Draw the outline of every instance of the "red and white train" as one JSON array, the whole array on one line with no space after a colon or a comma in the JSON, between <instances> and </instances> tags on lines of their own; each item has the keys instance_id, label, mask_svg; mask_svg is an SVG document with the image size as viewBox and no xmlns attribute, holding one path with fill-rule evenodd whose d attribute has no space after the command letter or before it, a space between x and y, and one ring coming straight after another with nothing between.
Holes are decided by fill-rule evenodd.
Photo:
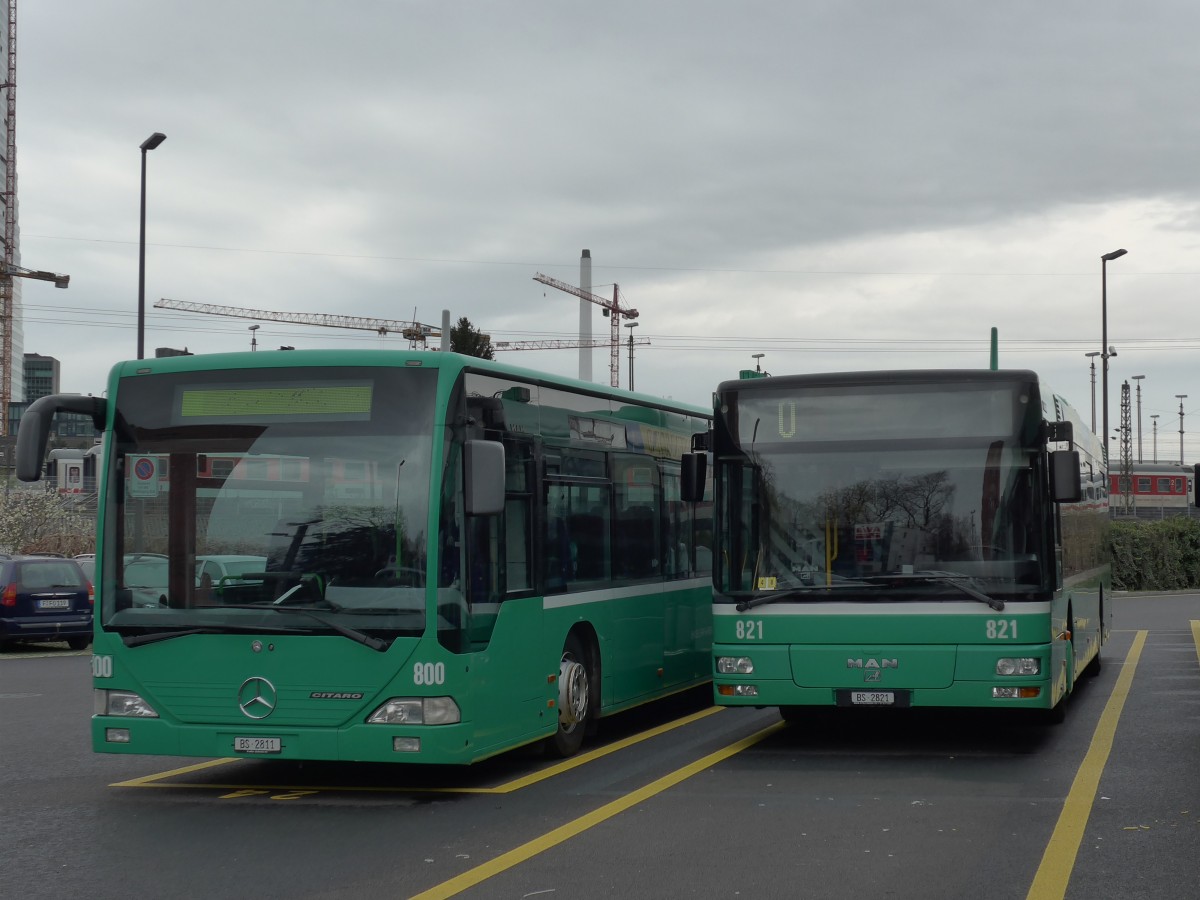
<instances>
[{"instance_id":1,"label":"red and white train","mask_svg":"<svg viewBox=\"0 0 1200 900\"><path fill-rule=\"evenodd\" d=\"M1110 505L1118 514L1128 508L1144 513L1149 509L1166 515L1177 514L1188 514L1195 506L1195 497L1197 470L1200 466L1181 465L1176 463L1133 463L1129 475L1122 474L1119 461L1114 461L1109 473L1110 485Z\"/></svg>"}]
</instances>

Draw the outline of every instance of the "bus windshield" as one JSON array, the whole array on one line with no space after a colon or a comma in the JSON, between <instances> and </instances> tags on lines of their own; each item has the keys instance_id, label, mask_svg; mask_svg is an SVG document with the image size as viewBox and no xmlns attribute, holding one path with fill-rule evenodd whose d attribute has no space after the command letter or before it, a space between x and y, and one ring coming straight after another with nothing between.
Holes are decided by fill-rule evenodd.
<instances>
[{"instance_id":1,"label":"bus windshield","mask_svg":"<svg viewBox=\"0 0 1200 900\"><path fill-rule=\"evenodd\" d=\"M104 559L101 623L129 640L182 633L240 631L365 635L374 640L423 634L436 371L417 369L339 369L295 371L277 368L151 375L123 379L116 398L116 429L105 520L107 546L119 548Z\"/></svg>"},{"instance_id":2,"label":"bus windshield","mask_svg":"<svg viewBox=\"0 0 1200 900\"><path fill-rule=\"evenodd\" d=\"M718 419L717 476L724 488L719 494L722 543L716 586L729 601L786 591L788 600L929 598L933 594L961 599L964 586L993 598L1028 599L1048 589L1050 522L1039 517L1037 456L1023 436L1029 399L1008 386L973 392L879 391L872 397L850 392L744 394L725 420ZM937 424L955 412L954 428Z\"/></svg>"}]
</instances>

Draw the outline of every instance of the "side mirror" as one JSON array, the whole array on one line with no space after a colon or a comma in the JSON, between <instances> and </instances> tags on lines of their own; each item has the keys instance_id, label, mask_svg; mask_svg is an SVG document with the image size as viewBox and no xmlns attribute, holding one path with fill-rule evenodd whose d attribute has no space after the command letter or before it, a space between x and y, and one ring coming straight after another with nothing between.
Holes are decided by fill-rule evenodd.
<instances>
[{"instance_id":1,"label":"side mirror","mask_svg":"<svg viewBox=\"0 0 1200 900\"><path fill-rule=\"evenodd\" d=\"M707 454L703 452L687 452L682 455L681 462L681 499L686 502L699 502L704 498L707 462Z\"/></svg>"},{"instance_id":2,"label":"side mirror","mask_svg":"<svg viewBox=\"0 0 1200 900\"><path fill-rule=\"evenodd\" d=\"M107 402L105 398L86 396L57 394L41 397L33 402L22 415L18 432L16 451L16 473L19 480L31 483L40 479L50 431L55 413L63 411L90 415L96 430L104 431L107 411Z\"/></svg>"},{"instance_id":3,"label":"side mirror","mask_svg":"<svg viewBox=\"0 0 1200 900\"><path fill-rule=\"evenodd\" d=\"M1062 503L1074 503L1082 500L1082 485L1080 471L1080 453L1074 450L1063 450L1050 453L1050 485L1053 502Z\"/></svg>"},{"instance_id":4,"label":"side mirror","mask_svg":"<svg viewBox=\"0 0 1200 900\"><path fill-rule=\"evenodd\" d=\"M496 515L503 511L505 499L505 456L503 444L497 441L469 440L464 443L464 479L465 511L466 515Z\"/></svg>"}]
</instances>

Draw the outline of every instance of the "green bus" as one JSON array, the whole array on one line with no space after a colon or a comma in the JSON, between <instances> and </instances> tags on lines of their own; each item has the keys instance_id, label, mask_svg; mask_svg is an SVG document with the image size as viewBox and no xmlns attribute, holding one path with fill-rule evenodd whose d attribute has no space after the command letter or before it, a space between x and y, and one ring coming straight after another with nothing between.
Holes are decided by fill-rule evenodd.
<instances>
[{"instance_id":1,"label":"green bus","mask_svg":"<svg viewBox=\"0 0 1200 900\"><path fill-rule=\"evenodd\" d=\"M715 488L714 695L720 706L778 706L785 719L800 718L811 707L963 707L1037 710L1030 717L1061 721L1065 700L1081 675L1096 674L1111 625L1108 484L1102 444L1064 399L1046 390L1032 371L928 370L805 375L728 381L718 387L712 431L696 445L711 452ZM694 452L685 457L685 498L704 482L706 454Z\"/></svg>"},{"instance_id":2,"label":"green bus","mask_svg":"<svg viewBox=\"0 0 1200 900\"><path fill-rule=\"evenodd\" d=\"M111 370L106 398L59 394L38 400L25 412L18 437L18 476L28 482L39 478L51 419L60 410L89 413L104 433L99 489L92 737L99 753L467 764L539 740L563 756L576 752L596 719L710 681L712 505L682 500L679 463L695 432L709 427L707 410L447 352L290 351L186 356L121 362Z\"/></svg>"}]
</instances>

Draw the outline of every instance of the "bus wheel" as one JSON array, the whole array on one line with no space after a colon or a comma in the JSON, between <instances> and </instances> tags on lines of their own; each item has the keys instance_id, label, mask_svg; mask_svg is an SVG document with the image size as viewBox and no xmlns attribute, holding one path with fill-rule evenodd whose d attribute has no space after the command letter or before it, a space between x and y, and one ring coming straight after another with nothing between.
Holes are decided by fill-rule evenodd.
<instances>
[{"instance_id":1,"label":"bus wheel","mask_svg":"<svg viewBox=\"0 0 1200 900\"><path fill-rule=\"evenodd\" d=\"M590 678L587 663L588 659L581 641L575 634L570 634L567 639L561 658L558 680L558 730L549 743L555 753L563 758L574 755L581 748L589 718L592 714Z\"/></svg>"},{"instance_id":2,"label":"bus wheel","mask_svg":"<svg viewBox=\"0 0 1200 900\"><path fill-rule=\"evenodd\" d=\"M67 644L72 651L81 651L87 648L91 643L91 638L84 636L73 636L67 639Z\"/></svg>"},{"instance_id":3,"label":"bus wheel","mask_svg":"<svg viewBox=\"0 0 1200 900\"><path fill-rule=\"evenodd\" d=\"M789 724L800 724L809 716L806 716L807 708L800 706L780 706L779 711L783 720Z\"/></svg>"},{"instance_id":4,"label":"bus wheel","mask_svg":"<svg viewBox=\"0 0 1200 900\"><path fill-rule=\"evenodd\" d=\"M1051 726L1061 725L1065 720L1066 712L1067 696L1064 696L1055 706L1049 709L1041 710L1037 710L1037 720L1040 725Z\"/></svg>"},{"instance_id":5,"label":"bus wheel","mask_svg":"<svg viewBox=\"0 0 1200 900\"><path fill-rule=\"evenodd\" d=\"M1084 677L1094 678L1101 673L1102 666L1101 659L1101 650L1103 638L1103 608L1102 603L1098 610L1098 614L1100 625L1100 632L1097 637L1097 643L1095 656L1088 663L1083 672Z\"/></svg>"}]
</instances>

